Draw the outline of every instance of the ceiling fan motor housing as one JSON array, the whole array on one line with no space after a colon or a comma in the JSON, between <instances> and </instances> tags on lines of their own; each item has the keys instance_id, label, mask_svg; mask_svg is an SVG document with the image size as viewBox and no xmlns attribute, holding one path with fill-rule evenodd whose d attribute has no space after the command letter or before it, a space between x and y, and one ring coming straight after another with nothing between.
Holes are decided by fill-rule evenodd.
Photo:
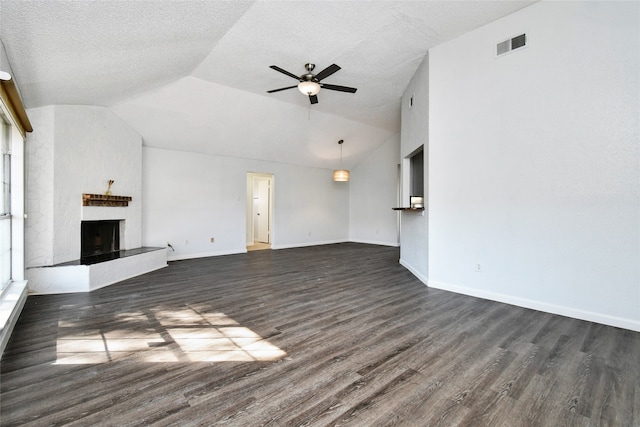
<instances>
[{"instance_id":1,"label":"ceiling fan motor housing","mask_svg":"<svg viewBox=\"0 0 640 427\"><path fill-rule=\"evenodd\" d=\"M305 65L305 69L306 69L308 73L300 76L300 80L303 81L311 81L318 82L318 81L312 73L315 67L315 64L310 63L306 63Z\"/></svg>"}]
</instances>

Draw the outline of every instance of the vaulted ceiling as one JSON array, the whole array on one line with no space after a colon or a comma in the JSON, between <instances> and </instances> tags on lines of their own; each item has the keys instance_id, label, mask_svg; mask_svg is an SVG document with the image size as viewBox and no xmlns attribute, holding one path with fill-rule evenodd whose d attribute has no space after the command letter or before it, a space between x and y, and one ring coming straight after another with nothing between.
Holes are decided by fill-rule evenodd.
<instances>
[{"instance_id":1,"label":"vaulted ceiling","mask_svg":"<svg viewBox=\"0 0 640 427\"><path fill-rule=\"evenodd\" d=\"M173 149L332 168L339 153L336 142L344 138L345 166L352 167L400 130L400 101L403 91L430 48L533 3L529 1L175 1L32 1L0 0L0 34L27 109L56 104L94 105L108 107L142 135L145 145ZM310 105L308 98L295 89L268 94L267 90L295 85L297 81L268 67L275 64L297 75L303 74L305 62L316 63L315 73L334 63L343 68L322 82L359 88L355 94L320 89L318 104Z\"/></svg>"}]
</instances>

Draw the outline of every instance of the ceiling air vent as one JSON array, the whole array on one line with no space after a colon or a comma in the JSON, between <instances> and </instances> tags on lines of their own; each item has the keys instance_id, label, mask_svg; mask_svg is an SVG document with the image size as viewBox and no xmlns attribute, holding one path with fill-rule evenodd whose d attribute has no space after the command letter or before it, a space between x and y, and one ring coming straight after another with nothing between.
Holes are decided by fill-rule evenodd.
<instances>
[{"instance_id":1,"label":"ceiling air vent","mask_svg":"<svg viewBox=\"0 0 640 427\"><path fill-rule=\"evenodd\" d=\"M526 34L523 34L501 42L496 45L496 57L500 56L522 47L526 46L527 39L526 38Z\"/></svg>"}]
</instances>

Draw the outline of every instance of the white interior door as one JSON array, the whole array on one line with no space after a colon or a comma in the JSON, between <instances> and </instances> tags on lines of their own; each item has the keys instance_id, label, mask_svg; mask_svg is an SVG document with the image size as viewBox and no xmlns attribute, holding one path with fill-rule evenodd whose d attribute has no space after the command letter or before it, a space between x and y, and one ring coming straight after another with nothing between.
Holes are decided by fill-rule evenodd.
<instances>
[{"instance_id":1,"label":"white interior door","mask_svg":"<svg viewBox=\"0 0 640 427\"><path fill-rule=\"evenodd\" d=\"M254 212L255 216L254 223L254 239L260 242L266 243L270 243L269 217L270 211L269 201L270 199L270 181L266 178L256 178L257 184L257 190L254 194Z\"/></svg>"}]
</instances>

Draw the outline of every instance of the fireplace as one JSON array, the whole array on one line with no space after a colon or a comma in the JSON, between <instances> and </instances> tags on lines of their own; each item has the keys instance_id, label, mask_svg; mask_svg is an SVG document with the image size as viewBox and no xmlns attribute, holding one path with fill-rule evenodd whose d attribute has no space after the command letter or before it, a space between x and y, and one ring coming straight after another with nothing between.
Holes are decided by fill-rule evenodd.
<instances>
[{"instance_id":1,"label":"fireplace","mask_svg":"<svg viewBox=\"0 0 640 427\"><path fill-rule=\"evenodd\" d=\"M97 221L81 221L81 260L89 259L94 257L98 258L104 255L116 253L120 250L120 220L101 220Z\"/></svg>"}]
</instances>

